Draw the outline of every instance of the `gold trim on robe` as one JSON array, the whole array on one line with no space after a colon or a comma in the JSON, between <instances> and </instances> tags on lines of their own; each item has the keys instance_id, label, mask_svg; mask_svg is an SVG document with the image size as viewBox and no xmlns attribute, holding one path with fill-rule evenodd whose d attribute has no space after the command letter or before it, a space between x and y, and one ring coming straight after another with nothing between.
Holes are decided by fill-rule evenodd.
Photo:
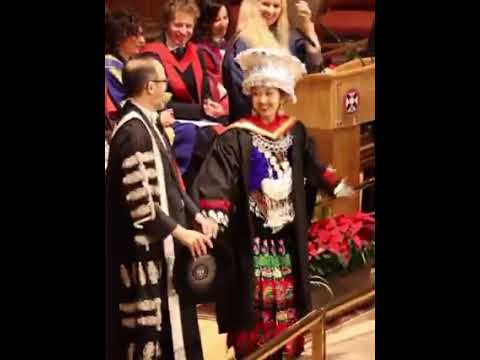
<instances>
[{"instance_id":1,"label":"gold trim on robe","mask_svg":"<svg viewBox=\"0 0 480 360\"><path fill-rule=\"evenodd\" d=\"M241 129L247 130L255 133L269 138L273 140L277 140L283 136L294 126L297 121L297 119L293 117L288 117L284 122L272 132L269 131L255 125L249 119L245 118L240 119L230 125L226 128L227 130L236 128Z\"/></svg>"}]
</instances>

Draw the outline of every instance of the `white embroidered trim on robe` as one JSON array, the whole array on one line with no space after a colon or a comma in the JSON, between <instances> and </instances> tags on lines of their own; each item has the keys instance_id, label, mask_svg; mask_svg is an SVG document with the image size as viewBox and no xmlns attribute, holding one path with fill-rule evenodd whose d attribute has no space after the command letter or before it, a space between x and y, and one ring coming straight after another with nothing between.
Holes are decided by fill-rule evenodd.
<instances>
[{"instance_id":1,"label":"white embroidered trim on robe","mask_svg":"<svg viewBox=\"0 0 480 360\"><path fill-rule=\"evenodd\" d=\"M184 340L183 335L181 315L178 295L175 290L173 284L173 267L175 259L174 242L172 235L170 234L163 240L164 246L164 254L167 267L167 294L170 321L171 325L172 338L174 355L174 360L182 360L186 359ZM120 127L133 118L139 119L144 125L151 138L155 164L158 175L160 195L160 204L162 211L169 215L168 200L164 183L160 187L160 181L164 176L163 164L156 141L149 127L143 118L138 112L133 111L124 116L112 133L112 139ZM160 139L162 137L154 124L153 127Z\"/></svg>"},{"instance_id":2,"label":"white embroidered trim on robe","mask_svg":"<svg viewBox=\"0 0 480 360\"><path fill-rule=\"evenodd\" d=\"M203 209L201 212L204 217L207 217L214 221L218 224L223 226L227 228L229 223L229 219L228 214L220 210L215 210L211 209L207 210Z\"/></svg>"}]
</instances>

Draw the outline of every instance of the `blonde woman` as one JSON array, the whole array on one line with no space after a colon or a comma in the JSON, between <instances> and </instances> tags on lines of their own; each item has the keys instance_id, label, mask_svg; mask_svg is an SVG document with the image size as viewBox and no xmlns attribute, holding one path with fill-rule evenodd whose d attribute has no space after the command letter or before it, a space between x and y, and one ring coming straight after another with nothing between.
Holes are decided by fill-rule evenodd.
<instances>
[{"instance_id":1,"label":"blonde woman","mask_svg":"<svg viewBox=\"0 0 480 360\"><path fill-rule=\"evenodd\" d=\"M250 48L262 47L287 49L304 63L309 73L319 70L322 62L321 49L320 43L314 29L314 25L311 19L311 11L306 1L301 0L296 2L297 20L298 28L292 31L289 26L286 0L243 0L240 8L236 35L230 41L225 56L223 66L224 85L228 92L229 98L231 120L236 120L249 114L251 110L251 102L242 92L243 73L234 59L240 52Z\"/></svg>"}]
</instances>

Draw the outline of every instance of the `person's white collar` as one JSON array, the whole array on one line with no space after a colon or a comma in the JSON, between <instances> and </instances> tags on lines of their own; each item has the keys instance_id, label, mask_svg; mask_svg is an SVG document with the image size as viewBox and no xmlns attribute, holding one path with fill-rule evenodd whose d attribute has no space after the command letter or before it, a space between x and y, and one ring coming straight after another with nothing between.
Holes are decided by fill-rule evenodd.
<instances>
[{"instance_id":1,"label":"person's white collar","mask_svg":"<svg viewBox=\"0 0 480 360\"><path fill-rule=\"evenodd\" d=\"M131 98L131 102L141 110L153 124L156 124L157 121L159 116L158 112L153 110L150 110L139 104L132 99Z\"/></svg>"}]
</instances>

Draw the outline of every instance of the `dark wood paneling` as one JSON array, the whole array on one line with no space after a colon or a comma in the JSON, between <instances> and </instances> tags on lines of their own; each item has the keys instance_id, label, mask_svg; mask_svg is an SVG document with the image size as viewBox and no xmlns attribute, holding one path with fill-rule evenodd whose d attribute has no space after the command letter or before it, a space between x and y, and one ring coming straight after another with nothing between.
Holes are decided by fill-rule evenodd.
<instances>
[{"instance_id":1,"label":"dark wood paneling","mask_svg":"<svg viewBox=\"0 0 480 360\"><path fill-rule=\"evenodd\" d=\"M131 11L143 18L153 20L158 20L160 16L160 8L164 0L113 0L108 2L112 10L119 10L121 9Z\"/></svg>"}]
</instances>

